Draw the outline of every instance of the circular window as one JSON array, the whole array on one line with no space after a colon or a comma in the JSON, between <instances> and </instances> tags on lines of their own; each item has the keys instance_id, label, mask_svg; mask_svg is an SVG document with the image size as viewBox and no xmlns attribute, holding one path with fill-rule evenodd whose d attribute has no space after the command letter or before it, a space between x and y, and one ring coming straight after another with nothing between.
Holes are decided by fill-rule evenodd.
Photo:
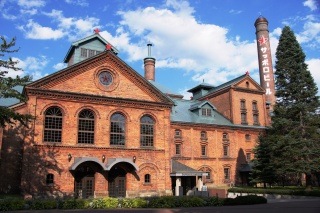
<instances>
[{"instance_id":1,"label":"circular window","mask_svg":"<svg viewBox=\"0 0 320 213\"><path fill-rule=\"evenodd\" d=\"M99 75L99 80L101 84L105 86L109 86L111 83L112 85L113 79L112 75L108 72L104 71L105 72L101 72Z\"/></svg>"},{"instance_id":2,"label":"circular window","mask_svg":"<svg viewBox=\"0 0 320 213\"><path fill-rule=\"evenodd\" d=\"M100 89L108 92L112 91L118 87L119 83L119 77L117 72L110 67L106 66L102 66L97 68L94 73L94 81L96 86Z\"/></svg>"}]
</instances>

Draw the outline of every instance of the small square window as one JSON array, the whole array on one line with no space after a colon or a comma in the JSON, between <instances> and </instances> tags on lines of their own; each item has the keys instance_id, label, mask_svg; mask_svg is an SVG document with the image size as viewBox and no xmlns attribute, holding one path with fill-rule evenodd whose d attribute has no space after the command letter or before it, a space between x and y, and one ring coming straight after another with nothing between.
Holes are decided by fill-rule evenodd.
<instances>
[{"instance_id":1,"label":"small square window","mask_svg":"<svg viewBox=\"0 0 320 213\"><path fill-rule=\"evenodd\" d=\"M209 108L202 108L202 116L204 116L211 117L212 115L212 110Z\"/></svg>"},{"instance_id":2,"label":"small square window","mask_svg":"<svg viewBox=\"0 0 320 213\"><path fill-rule=\"evenodd\" d=\"M246 134L245 136L245 140L248 141L252 140L251 139L251 135L250 134Z\"/></svg>"},{"instance_id":3,"label":"small square window","mask_svg":"<svg viewBox=\"0 0 320 213\"><path fill-rule=\"evenodd\" d=\"M175 135L176 137L180 137L181 135L181 131L179 130L175 130Z\"/></svg>"},{"instance_id":4,"label":"small square window","mask_svg":"<svg viewBox=\"0 0 320 213\"><path fill-rule=\"evenodd\" d=\"M228 139L228 133L223 133L223 139Z\"/></svg>"},{"instance_id":5,"label":"small square window","mask_svg":"<svg viewBox=\"0 0 320 213\"><path fill-rule=\"evenodd\" d=\"M204 131L202 131L201 134L201 139L206 139L207 137L207 133Z\"/></svg>"}]
</instances>

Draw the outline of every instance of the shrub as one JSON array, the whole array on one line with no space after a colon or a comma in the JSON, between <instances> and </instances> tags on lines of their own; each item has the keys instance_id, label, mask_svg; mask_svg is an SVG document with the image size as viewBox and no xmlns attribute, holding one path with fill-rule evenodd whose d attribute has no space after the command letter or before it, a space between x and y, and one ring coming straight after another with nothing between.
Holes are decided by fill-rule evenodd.
<instances>
[{"instance_id":1,"label":"shrub","mask_svg":"<svg viewBox=\"0 0 320 213\"><path fill-rule=\"evenodd\" d=\"M25 203L25 201L21 199L3 199L5 200L0 200L0 211L7 211L20 210L24 209Z\"/></svg>"},{"instance_id":2,"label":"shrub","mask_svg":"<svg viewBox=\"0 0 320 213\"><path fill-rule=\"evenodd\" d=\"M205 206L222 206L223 204L223 199L222 199L218 197L206 197L204 198L205 204Z\"/></svg>"},{"instance_id":3,"label":"shrub","mask_svg":"<svg viewBox=\"0 0 320 213\"><path fill-rule=\"evenodd\" d=\"M147 201L145 199L141 198L125 198L120 200L119 201L119 202L122 208L145 208L147 205Z\"/></svg>"},{"instance_id":4,"label":"shrub","mask_svg":"<svg viewBox=\"0 0 320 213\"><path fill-rule=\"evenodd\" d=\"M57 208L57 201L55 200L29 200L31 201L27 201L27 205L28 203L30 207L30 209L37 210L49 209L53 209Z\"/></svg>"},{"instance_id":5,"label":"shrub","mask_svg":"<svg viewBox=\"0 0 320 213\"><path fill-rule=\"evenodd\" d=\"M155 208L172 208L176 207L176 198L172 196L165 196L161 197L155 197L150 199L149 202L148 207Z\"/></svg>"},{"instance_id":6,"label":"shrub","mask_svg":"<svg viewBox=\"0 0 320 213\"><path fill-rule=\"evenodd\" d=\"M90 203L90 207L96 209L106 209L117 208L119 203L118 199L117 198L105 197L107 198L103 198L93 199Z\"/></svg>"},{"instance_id":7,"label":"shrub","mask_svg":"<svg viewBox=\"0 0 320 213\"><path fill-rule=\"evenodd\" d=\"M88 209L90 207L91 201L92 200L86 199L68 199L64 200L61 200L59 203L59 208L62 209Z\"/></svg>"}]
</instances>

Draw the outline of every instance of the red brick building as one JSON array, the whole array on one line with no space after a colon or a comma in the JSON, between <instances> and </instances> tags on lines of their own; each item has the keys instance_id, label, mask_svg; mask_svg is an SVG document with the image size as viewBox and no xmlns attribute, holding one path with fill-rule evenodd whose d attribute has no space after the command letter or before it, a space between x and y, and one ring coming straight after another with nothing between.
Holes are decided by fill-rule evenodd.
<instances>
[{"instance_id":1,"label":"red brick building","mask_svg":"<svg viewBox=\"0 0 320 213\"><path fill-rule=\"evenodd\" d=\"M117 56L118 51L97 33L72 44L65 58L68 67L25 86L22 91L29 97L27 103L14 103L6 104L21 113L29 113L36 117L28 129L20 126L8 126L4 129L1 140L0 191L8 193L19 192L36 196L54 196L72 195L79 197L101 197L105 196L122 197L173 195L191 194L201 190L204 183L208 186L231 184L247 184L248 163L253 156L252 152L259 134L263 133L268 121L266 108L265 91L247 73L220 86L215 86L203 83L191 89L193 100L184 100L182 96L158 84L155 80L155 59L150 55L144 59L145 67L145 76L140 75Z\"/></svg>"}]
</instances>

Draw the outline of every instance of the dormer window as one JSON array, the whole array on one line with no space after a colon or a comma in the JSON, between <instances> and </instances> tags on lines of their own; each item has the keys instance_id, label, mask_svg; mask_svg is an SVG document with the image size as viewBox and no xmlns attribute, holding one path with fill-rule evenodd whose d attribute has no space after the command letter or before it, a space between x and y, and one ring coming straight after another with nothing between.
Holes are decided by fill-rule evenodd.
<instances>
[{"instance_id":1,"label":"dormer window","mask_svg":"<svg viewBox=\"0 0 320 213\"><path fill-rule=\"evenodd\" d=\"M212 110L209 108L202 108L202 116L211 117L212 115Z\"/></svg>"},{"instance_id":2,"label":"dormer window","mask_svg":"<svg viewBox=\"0 0 320 213\"><path fill-rule=\"evenodd\" d=\"M81 47L81 52L80 54L82 58L86 58L91 57L100 53L102 52L100 51L93 50L82 48Z\"/></svg>"}]
</instances>

